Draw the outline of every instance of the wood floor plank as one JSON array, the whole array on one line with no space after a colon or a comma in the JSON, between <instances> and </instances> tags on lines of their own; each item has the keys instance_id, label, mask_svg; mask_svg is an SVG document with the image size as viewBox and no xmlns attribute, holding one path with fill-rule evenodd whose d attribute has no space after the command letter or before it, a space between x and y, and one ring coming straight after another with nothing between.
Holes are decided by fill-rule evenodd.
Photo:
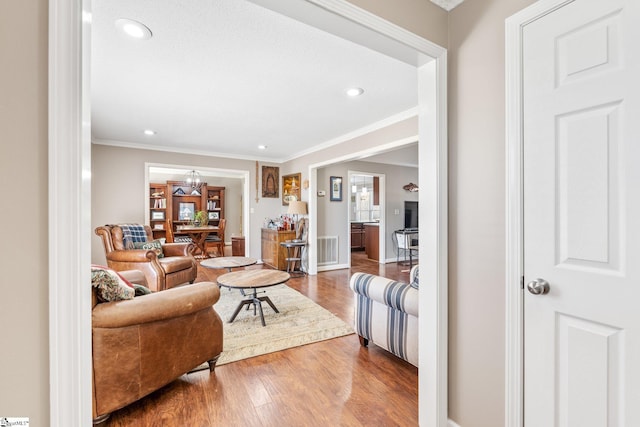
<instances>
[{"instance_id":1,"label":"wood floor plank","mask_svg":"<svg viewBox=\"0 0 640 427\"><path fill-rule=\"evenodd\" d=\"M418 426L418 369L373 344L366 348L360 346L357 336L350 335L218 366L212 375L206 370L184 375L162 389L114 413L105 425L109 427L156 426L257 426L279 427L295 426ZM349 288L349 279L354 272L359 271L382 275L395 280L409 281L408 266L392 263L383 265L366 259L364 252L352 256L352 268L319 273L315 276L292 278L286 284L299 291L349 324L353 324L353 294ZM197 281L212 281L227 271L199 268ZM247 268L262 269L261 264Z\"/></svg>"}]
</instances>

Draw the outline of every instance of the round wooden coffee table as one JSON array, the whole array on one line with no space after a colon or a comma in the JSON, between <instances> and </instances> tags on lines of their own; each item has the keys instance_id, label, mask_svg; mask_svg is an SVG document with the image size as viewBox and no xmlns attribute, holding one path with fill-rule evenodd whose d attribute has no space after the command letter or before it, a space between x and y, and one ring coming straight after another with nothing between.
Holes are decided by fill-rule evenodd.
<instances>
[{"instance_id":1,"label":"round wooden coffee table","mask_svg":"<svg viewBox=\"0 0 640 427\"><path fill-rule=\"evenodd\" d=\"M218 269L228 269L229 273L234 268L244 267L256 264L257 260L253 258L248 257L234 256L230 256L226 257L216 257L207 259L202 261L200 265L207 268Z\"/></svg>"},{"instance_id":2,"label":"round wooden coffee table","mask_svg":"<svg viewBox=\"0 0 640 427\"><path fill-rule=\"evenodd\" d=\"M289 281L290 275L284 271L260 269L262 270L245 270L227 273L220 276L217 278L218 285L233 289L247 290L251 291L247 298L241 301L228 322L232 323L235 319L243 307L252 304L254 308L254 315L256 315L256 309L260 314L262 325L266 326L261 302L266 301L276 313L280 313L268 296L257 297L257 289L273 286Z\"/></svg>"}]
</instances>

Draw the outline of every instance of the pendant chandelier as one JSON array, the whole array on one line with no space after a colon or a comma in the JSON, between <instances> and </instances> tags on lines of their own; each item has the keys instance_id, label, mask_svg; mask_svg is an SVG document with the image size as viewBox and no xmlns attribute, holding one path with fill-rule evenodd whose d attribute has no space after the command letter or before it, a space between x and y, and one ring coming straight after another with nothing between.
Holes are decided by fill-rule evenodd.
<instances>
[{"instance_id":1,"label":"pendant chandelier","mask_svg":"<svg viewBox=\"0 0 640 427\"><path fill-rule=\"evenodd\" d=\"M190 170L192 171L187 172L184 177L184 182L185 180L186 184L192 188L192 190L200 190L202 183L201 175L198 171L194 170Z\"/></svg>"}]
</instances>

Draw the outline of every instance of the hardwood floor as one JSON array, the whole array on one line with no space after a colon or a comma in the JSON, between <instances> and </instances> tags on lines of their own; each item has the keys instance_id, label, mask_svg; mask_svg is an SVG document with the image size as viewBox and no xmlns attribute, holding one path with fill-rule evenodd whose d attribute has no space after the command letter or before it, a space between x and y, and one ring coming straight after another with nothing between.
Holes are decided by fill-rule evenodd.
<instances>
[{"instance_id":1,"label":"hardwood floor","mask_svg":"<svg viewBox=\"0 0 640 427\"><path fill-rule=\"evenodd\" d=\"M133 404L114 413L105 425L112 427L137 426L405 426L418 426L418 369L374 345L362 348L355 334L219 366L213 374L203 371L185 375L160 390ZM381 265L366 259L363 253L354 253L351 270L346 269L320 273L316 276L293 278L286 283L332 312L349 324L353 324L353 296L348 284L351 272L364 271L408 282L407 267L394 264ZM197 281L212 280L224 273L200 267Z\"/></svg>"}]
</instances>

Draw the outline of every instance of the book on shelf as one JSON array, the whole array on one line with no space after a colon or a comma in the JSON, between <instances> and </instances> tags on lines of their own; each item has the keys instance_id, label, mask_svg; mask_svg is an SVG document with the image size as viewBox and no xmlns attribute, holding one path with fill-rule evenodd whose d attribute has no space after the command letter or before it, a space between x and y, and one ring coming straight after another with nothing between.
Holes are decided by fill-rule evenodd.
<instances>
[{"instance_id":1,"label":"book on shelf","mask_svg":"<svg viewBox=\"0 0 640 427\"><path fill-rule=\"evenodd\" d=\"M154 209L165 209L166 207L166 199L162 198L163 199L155 199L154 204Z\"/></svg>"}]
</instances>

